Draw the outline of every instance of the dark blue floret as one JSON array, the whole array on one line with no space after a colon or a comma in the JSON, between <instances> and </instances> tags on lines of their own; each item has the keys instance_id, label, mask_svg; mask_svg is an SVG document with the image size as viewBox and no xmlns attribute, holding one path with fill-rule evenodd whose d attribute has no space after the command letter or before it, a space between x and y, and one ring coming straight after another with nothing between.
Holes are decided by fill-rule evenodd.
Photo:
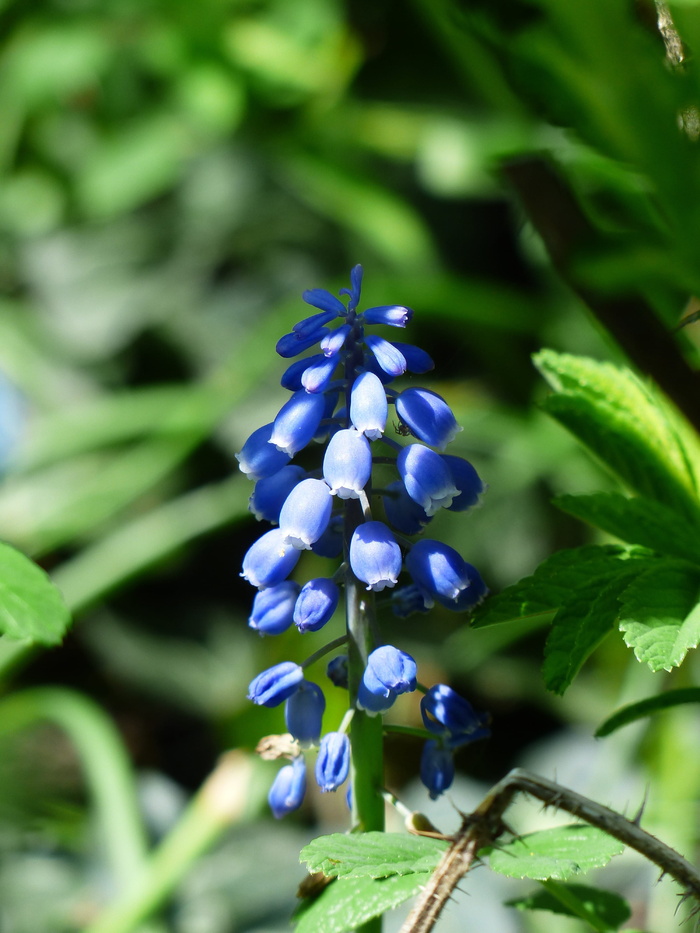
<instances>
[{"instance_id":1,"label":"dark blue floret","mask_svg":"<svg viewBox=\"0 0 700 933\"><path fill-rule=\"evenodd\" d=\"M285 719L288 731L302 746L306 746L317 743L320 739L323 715L325 708L325 699L322 691L317 684L303 680L296 691L287 700L285 706Z\"/></svg>"},{"instance_id":2,"label":"dark blue floret","mask_svg":"<svg viewBox=\"0 0 700 933\"><path fill-rule=\"evenodd\" d=\"M280 338L276 345L276 351L282 358L291 358L308 349L315 344L320 342L328 332L328 327L318 327L310 333L303 336L293 332Z\"/></svg>"},{"instance_id":3,"label":"dark blue floret","mask_svg":"<svg viewBox=\"0 0 700 933\"><path fill-rule=\"evenodd\" d=\"M440 742L430 740L425 743L421 757L420 770L421 782L428 788L430 799L436 799L450 787L454 780L455 770L453 755L451 751L443 746Z\"/></svg>"}]
</instances>

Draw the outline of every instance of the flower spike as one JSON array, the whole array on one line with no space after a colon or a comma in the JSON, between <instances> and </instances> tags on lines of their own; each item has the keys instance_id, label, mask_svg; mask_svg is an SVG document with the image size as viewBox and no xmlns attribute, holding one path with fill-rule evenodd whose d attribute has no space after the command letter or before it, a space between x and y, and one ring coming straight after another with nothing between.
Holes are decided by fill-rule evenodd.
<instances>
[{"instance_id":1,"label":"flower spike","mask_svg":"<svg viewBox=\"0 0 700 933\"><path fill-rule=\"evenodd\" d=\"M364 269L358 264L350 272L350 286L334 294L320 287L304 291L303 300L314 309L276 342L277 354L291 361L281 377L281 386L291 393L273 421L252 433L237 456L241 471L257 483L248 504L256 518L276 526L259 536L244 556L241 576L256 588L248 625L263 635L282 635L295 628L304 636L335 624L343 594L347 605L346 634L315 650L301 665L291 660L275 664L251 680L247 697L258 706L284 707L289 762L278 772L267 798L277 819L301 807L306 787L306 758L316 753L315 776L322 793L335 791L346 782L353 764L353 787L348 790L356 824L371 830L376 811L367 804L378 785L376 761L381 761L381 744L366 748L366 737L382 735L366 719L387 713L399 697L418 688L416 659L399 647L382 643L381 621L373 615L386 604L396 619L430 611L436 605L455 612L471 610L489 593L478 571L450 546L421 536L438 511L464 512L476 505L486 488L475 467L465 458L442 453L461 429L445 399L428 387L390 385L405 373L426 373L435 366L429 354L413 344L390 340L373 332L375 326L407 328L414 311L397 303L359 309ZM427 735L420 762L420 775L431 797L436 798L452 784L455 772L454 751L489 735L489 721L448 685L438 683L423 696L419 707ZM321 735L326 702L322 687L305 678L305 670L330 651L335 655L326 668L328 680L348 693L348 709L339 728ZM313 551L315 566L336 560L334 570L321 570L306 582L295 579L302 551ZM389 404L396 405L397 433L414 439L402 446L387 429ZM352 736L364 736L360 746L351 748Z\"/></svg>"}]
</instances>

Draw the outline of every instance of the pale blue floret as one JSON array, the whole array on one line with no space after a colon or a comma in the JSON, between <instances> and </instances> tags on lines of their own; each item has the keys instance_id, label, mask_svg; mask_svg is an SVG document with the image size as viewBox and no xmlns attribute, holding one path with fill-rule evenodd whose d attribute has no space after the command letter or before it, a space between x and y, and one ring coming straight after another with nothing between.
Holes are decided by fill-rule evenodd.
<instances>
[{"instance_id":1,"label":"pale blue floret","mask_svg":"<svg viewBox=\"0 0 700 933\"><path fill-rule=\"evenodd\" d=\"M318 428L324 413L325 403L323 394L311 394L303 390L296 391L279 412L273 423L274 427L268 443L274 446L280 451L291 457L304 448L312 439Z\"/></svg>"},{"instance_id":2,"label":"pale blue floret","mask_svg":"<svg viewBox=\"0 0 700 933\"><path fill-rule=\"evenodd\" d=\"M416 584L424 590L428 597L449 601L457 600L461 593L471 585L471 575L467 564L456 550L438 540L424 539L415 543L406 557L406 568Z\"/></svg>"},{"instance_id":3,"label":"pale blue floret","mask_svg":"<svg viewBox=\"0 0 700 933\"><path fill-rule=\"evenodd\" d=\"M459 492L453 481L448 467L439 454L429 448L419 444L412 444L403 448L397 459L397 466L409 496L423 508L428 516L433 516L441 508L447 508Z\"/></svg>"},{"instance_id":4,"label":"pale blue floret","mask_svg":"<svg viewBox=\"0 0 700 933\"><path fill-rule=\"evenodd\" d=\"M250 480L259 480L275 473L289 462L290 455L271 446L269 442L275 425L271 423L265 425L253 432L246 441L241 451L235 454L236 458L239 462L239 468Z\"/></svg>"},{"instance_id":5,"label":"pale blue floret","mask_svg":"<svg viewBox=\"0 0 700 933\"><path fill-rule=\"evenodd\" d=\"M333 357L337 355L344 345L346 340L352 329L350 325L346 324L331 331L320 343L321 350L326 357Z\"/></svg>"},{"instance_id":6,"label":"pale blue floret","mask_svg":"<svg viewBox=\"0 0 700 933\"><path fill-rule=\"evenodd\" d=\"M337 585L331 580L327 578L316 578L309 581L302 587L295 604L293 612L293 621L300 632L317 631L325 625L333 615L338 605L340 593Z\"/></svg>"},{"instance_id":7,"label":"pale blue floret","mask_svg":"<svg viewBox=\"0 0 700 933\"><path fill-rule=\"evenodd\" d=\"M387 710L392 706L397 696L415 690L417 670L415 660L408 654L390 645L384 645L374 650L369 656L358 692L358 706L373 715Z\"/></svg>"},{"instance_id":8,"label":"pale blue floret","mask_svg":"<svg viewBox=\"0 0 700 933\"><path fill-rule=\"evenodd\" d=\"M241 576L254 586L259 588L273 586L281 582L287 578L298 562L300 551L289 544L285 542L283 533L277 528L266 533L256 540L246 553L243 560Z\"/></svg>"},{"instance_id":9,"label":"pale blue floret","mask_svg":"<svg viewBox=\"0 0 700 933\"><path fill-rule=\"evenodd\" d=\"M282 507L279 518L279 528L285 544L300 549L308 549L319 539L326 529L330 520L333 502L328 485L322 480L309 478L302 481L293 488Z\"/></svg>"},{"instance_id":10,"label":"pale blue floret","mask_svg":"<svg viewBox=\"0 0 700 933\"><path fill-rule=\"evenodd\" d=\"M318 743L320 738L323 714L325 710L325 697L320 687L312 682L303 680L296 691L287 700L285 706L285 720L288 732L304 747Z\"/></svg>"},{"instance_id":11,"label":"pale blue floret","mask_svg":"<svg viewBox=\"0 0 700 933\"><path fill-rule=\"evenodd\" d=\"M330 732L323 736L320 746L316 763L315 774L317 782L322 792L329 792L337 790L345 781L348 777L350 762L350 743L347 735L339 732Z\"/></svg>"},{"instance_id":12,"label":"pale blue floret","mask_svg":"<svg viewBox=\"0 0 700 933\"><path fill-rule=\"evenodd\" d=\"M291 661L285 661L277 664L259 674L249 685L248 698L256 704L268 707L276 707L286 700L298 689L304 678L301 666Z\"/></svg>"},{"instance_id":13,"label":"pale blue floret","mask_svg":"<svg viewBox=\"0 0 700 933\"><path fill-rule=\"evenodd\" d=\"M271 635L280 634L288 629L292 625L295 604L300 591L300 584L290 581L284 581L276 585L260 590L255 597L248 625L262 634Z\"/></svg>"},{"instance_id":14,"label":"pale blue floret","mask_svg":"<svg viewBox=\"0 0 700 933\"><path fill-rule=\"evenodd\" d=\"M370 446L366 437L353 428L338 430L331 438L325 453L323 463L323 476L330 489L331 493L341 499L357 498L371 478L372 458Z\"/></svg>"},{"instance_id":15,"label":"pale blue floret","mask_svg":"<svg viewBox=\"0 0 700 933\"><path fill-rule=\"evenodd\" d=\"M389 528L384 523L377 521L368 521L359 525L352 536L349 552L350 565L356 577L367 585L368 590L380 591L387 587L395 586L401 569L402 561L401 550Z\"/></svg>"},{"instance_id":16,"label":"pale blue floret","mask_svg":"<svg viewBox=\"0 0 700 933\"><path fill-rule=\"evenodd\" d=\"M304 371L301 378L301 382L304 389L309 393L318 393L323 392L332 378L338 363L336 357L328 357L322 356L320 360L308 366Z\"/></svg>"},{"instance_id":17,"label":"pale blue floret","mask_svg":"<svg viewBox=\"0 0 700 933\"><path fill-rule=\"evenodd\" d=\"M405 327L407 323L411 320L413 313L411 309L401 306L389 305L391 306L379 306L368 309L362 312L361 319L368 324L383 324L398 327Z\"/></svg>"},{"instance_id":18,"label":"pale blue floret","mask_svg":"<svg viewBox=\"0 0 700 933\"><path fill-rule=\"evenodd\" d=\"M397 413L401 419L411 430L414 435L428 445L444 450L462 428L457 422L450 408L440 395L424 388L412 387L406 389L396 397L395 404Z\"/></svg>"},{"instance_id":19,"label":"pale blue floret","mask_svg":"<svg viewBox=\"0 0 700 933\"><path fill-rule=\"evenodd\" d=\"M370 440L375 440L381 437L385 431L388 412L388 406L385 389L379 377L371 372L367 371L360 374L356 379L351 390L350 411L350 420L356 430L364 434Z\"/></svg>"},{"instance_id":20,"label":"pale blue floret","mask_svg":"<svg viewBox=\"0 0 700 933\"><path fill-rule=\"evenodd\" d=\"M268 793L268 802L275 818L280 819L301 806L306 791L306 766L303 756L299 755L293 758L290 764L283 766L278 773Z\"/></svg>"},{"instance_id":21,"label":"pale blue floret","mask_svg":"<svg viewBox=\"0 0 700 933\"><path fill-rule=\"evenodd\" d=\"M373 335L369 335L365 337L365 342L374 355L379 365L383 371L393 378L403 374L406 370L406 360L402 353L391 343L383 338Z\"/></svg>"}]
</instances>

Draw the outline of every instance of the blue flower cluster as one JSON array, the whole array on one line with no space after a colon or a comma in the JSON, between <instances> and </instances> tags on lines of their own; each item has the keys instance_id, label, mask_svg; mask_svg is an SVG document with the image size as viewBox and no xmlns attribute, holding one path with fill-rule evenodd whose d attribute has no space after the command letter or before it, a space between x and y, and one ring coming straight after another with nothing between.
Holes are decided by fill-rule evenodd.
<instances>
[{"instance_id":1,"label":"blue flower cluster","mask_svg":"<svg viewBox=\"0 0 700 933\"><path fill-rule=\"evenodd\" d=\"M307 290L302 298L318 311L300 322L277 342L277 354L290 360L318 344L321 351L290 363L280 382L291 394L273 422L254 431L237 456L242 471L257 484L249 502L252 513L275 526L261 536L244 555L242 576L258 589L248 624L262 634L278 634L295 625L300 632L320 630L334 616L347 574L351 574L371 592L392 588L391 608L401 618L439 604L455 611L471 610L488 592L477 570L449 545L420 536L440 508L462 513L477 503L485 487L473 466L466 459L442 453L460 429L448 404L436 392L412 386L397 392L389 383L406 372L425 373L434 367L431 358L420 348L365 332L373 324L404 328L414 313L406 307L389 305L358 312L363 268L358 265L351 271L351 287L340 291L347 303L324 289ZM250 683L249 698L258 705L275 706L285 703L286 724L300 751L279 772L268 797L274 815L280 817L302 804L307 775L302 751L317 745L316 780L323 791L337 790L348 777L351 749L344 729L321 736L325 701L321 687L305 679L303 665L284 661L261 673ZM452 782L454 749L488 734L485 719L447 685L437 685L426 692L421 707L425 727L431 735L424 748L420 776L434 798ZM416 663L411 656L391 645L379 645L369 654L357 695L357 706L371 716L386 712L400 694L417 690ZM326 557L345 559L333 578L315 578L301 585L289 579L304 549ZM312 442L326 445L320 471L310 472L289 462ZM372 486L373 462L394 463L396 479L379 489ZM330 661L327 674L333 684L347 687L347 659L341 655ZM404 444L386 434L390 403L398 416L397 435L416 439ZM342 514L349 500L358 500L361 517L349 531ZM383 456L373 455L373 445L383 445Z\"/></svg>"}]
</instances>

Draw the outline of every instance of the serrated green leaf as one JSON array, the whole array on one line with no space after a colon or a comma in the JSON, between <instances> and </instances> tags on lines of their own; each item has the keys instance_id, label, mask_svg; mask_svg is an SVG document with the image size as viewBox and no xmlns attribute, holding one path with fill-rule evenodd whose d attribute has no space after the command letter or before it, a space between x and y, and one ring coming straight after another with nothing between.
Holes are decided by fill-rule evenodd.
<instances>
[{"instance_id":1,"label":"serrated green leaf","mask_svg":"<svg viewBox=\"0 0 700 933\"><path fill-rule=\"evenodd\" d=\"M583 664L604 638L615 626L620 610L619 598L633 579L648 565L647 561L632 560L623 562L618 561L618 568L613 572L590 577L584 584L578 586L565 606L557 612L545 644L543 674L547 688L562 695L571 683Z\"/></svg>"},{"instance_id":2,"label":"serrated green leaf","mask_svg":"<svg viewBox=\"0 0 700 933\"><path fill-rule=\"evenodd\" d=\"M698 497L698 478L692 465L698 442L687 427L680 428L682 417L664 397L628 370L585 358L544 350L534 356L535 365L556 391L543 402L544 409L569 430L633 491L667 505L681 514L700 516Z\"/></svg>"},{"instance_id":3,"label":"serrated green leaf","mask_svg":"<svg viewBox=\"0 0 700 933\"><path fill-rule=\"evenodd\" d=\"M380 879L362 878L337 879L326 887L317 898L304 902L295 915L296 933L348 933L363 923L381 915L386 911L397 906L418 893L431 878L430 871Z\"/></svg>"},{"instance_id":4,"label":"serrated green leaf","mask_svg":"<svg viewBox=\"0 0 700 933\"><path fill-rule=\"evenodd\" d=\"M669 670L680 665L689 649L695 648L700 640L700 569L682 561L667 559L643 573L628 586L621 598L620 626L626 644L634 649L637 659L648 664L653 671Z\"/></svg>"},{"instance_id":5,"label":"serrated green leaf","mask_svg":"<svg viewBox=\"0 0 700 933\"><path fill-rule=\"evenodd\" d=\"M660 502L644 497L629 498L619 493L603 492L589 495L561 496L554 500L555 505L563 511L591 524L628 543L641 545L663 554L700 562L700 524L696 524Z\"/></svg>"},{"instance_id":6,"label":"serrated green leaf","mask_svg":"<svg viewBox=\"0 0 700 933\"><path fill-rule=\"evenodd\" d=\"M631 916L631 911L627 902L617 894L613 892L576 884L559 884L582 904L587 914L615 930ZM547 890L541 889L527 896L506 902L508 906L512 906L519 910L544 910L567 916L576 917L580 915Z\"/></svg>"},{"instance_id":7,"label":"serrated green leaf","mask_svg":"<svg viewBox=\"0 0 700 933\"><path fill-rule=\"evenodd\" d=\"M332 834L316 838L301 851L300 860L306 863L310 872L322 872L329 877L367 877L378 878L420 872L433 871L449 844L445 841L401 833L369 832L354 834Z\"/></svg>"},{"instance_id":8,"label":"serrated green leaf","mask_svg":"<svg viewBox=\"0 0 700 933\"><path fill-rule=\"evenodd\" d=\"M636 553L626 548L614 545L598 546L593 545L558 551L543 562L532 575L508 587L499 594L492 596L476 610L473 616L473 626L478 627L556 611L568 602L579 587L588 583L592 577L617 572L625 560L638 558Z\"/></svg>"},{"instance_id":9,"label":"serrated green leaf","mask_svg":"<svg viewBox=\"0 0 700 933\"><path fill-rule=\"evenodd\" d=\"M594 868L605 866L612 857L621 853L625 845L597 828L581 824L573 824L522 836L490 852L489 859L490 867L499 873L514 878L529 878L535 880L553 879L566 881L579 876Z\"/></svg>"},{"instance_id":10,"label":"serrated green leaf","mask_svg":"<svg viewBox=\"0 0 700 933\"><path fill-rule=\"evenodd\" d=\"M9 639L33 642L45 645L54 645L60 643L70 623L69 612L59 592L44 572L23 554L6 544L0 542L0 632Z\"/></svg>"},{"instance_id":11,"label":"serrated green leaf","mask_svg":"<svg viewBox=\"0 0 700 933\"><path fill-rule=\"evenodd\" d=\"M595 733L595 737L603 737L628 724L674 706L689 703L700 703L700 688L691 687L671 690L623 707L605 720L598 728Z\"/></svg>"}]
</instances>

